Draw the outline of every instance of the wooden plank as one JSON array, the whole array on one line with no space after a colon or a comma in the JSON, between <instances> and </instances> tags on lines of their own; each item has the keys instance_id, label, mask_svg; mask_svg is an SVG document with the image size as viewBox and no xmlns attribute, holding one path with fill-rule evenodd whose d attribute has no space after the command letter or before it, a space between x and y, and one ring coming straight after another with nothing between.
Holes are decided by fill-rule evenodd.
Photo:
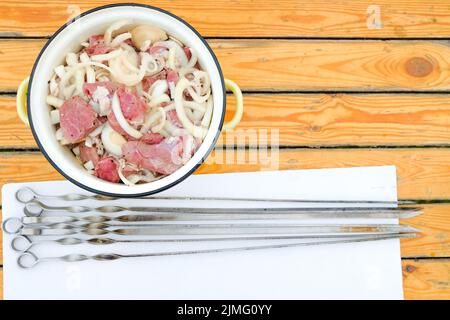
<instances>
[{"instance_id":1,"label":"wooden plank","mask_svg":"<svg viewBox=\"0 0 450 320\"><path fill-rule=\"evenodd\" d=\"M441 91L450 89L450 63L446 57L450 55L450 49L446 41L348 41L252 40L209 40L210 44L216 53L224 71L225 76L236 81L245 90L264 91L275 91L279 90L294 91L410 91ZM44 40L0 40L0 91L14 91L23 78L29 75L34 61L40 49L44 45Z\"/></svg>"},{"instance_id":2,"label":"wooden plank","mask_svg":"<svg viewBox=\"0 0 450 320\"><path fill-rule=\"evenodd\" d=\"M403 278L403 286L405 299L450 299L450 284L449 280L450 276L450 261L441 259L437 260L402 260ZM0 280L0 299L3 299L3 280ZM0 267L0 279L3 279L3 270Z\"/></svg>"},{"instance_id":3,"label":"wooden plank","mask_svg":"<svg viewBox=\"0 0 450 320\"><path fill-rule=\"evenodd\" d=\"M30 128L28 127L18 118L16 110L16 98L12 96L0 96L0 148L37 148L37 146L32 135Z\"/></svg>"},{"instance_id":4,"label":"wooden plank","mask_svg":"<svg viewBox=\"0 0 450 320\"><path fill-rule=\"evenodd\" d=\"M15 91L24 78L30 75L33 63L45 42L42 40L29 40L23 41L5 40L0 42L0 68L2 75L0 75L0 91ZM26 49L26 53L22 51Z\"/></svg>"},{"instance_id":5,"label":"wooden plank","mask_svg":"<svg viewBox=\"0 0 450 320\"><path fill-rule=\"evenodd\" d=\"M450 96L441 94L431 95L403 94L399 95L385 94L368 95L354 94L245 94L245 112L241 122L237 128L222 135L217 144L225 144L228 140L240 145L276 143L285 146L340 146L344 145L367 146L386 146L395 145L399 146L438 145L448 144L450 140ZM36 144L29 129L16 116L15 96L0 96L0 148L37 148ZM234 99L228 96L226 121L232 117L234 110ZM255 134L256 139L249 140Z\"/></svg>"},{"instance_id":6,"label":"wooden plank","mask_svg":"<svg viewBox=\"0 0 450 320\"><path fill-rule=\"evenodd\" d=\"M401 239L401 257L426 257L430 258L435 257L450 257L450 204L437 204L435 205L423 205L424 211L422 215L412 218L401 220L401 223L414 227L422 231L419 237L408 239Z\"/></svg>"},{"instance_id":7,"label":"wooden plank","mask_svg":"<svg viewBox=\"0 0 450 320\"><path fill-rule=\"evenodd\" d=\"M242 88L249 90L320 90L380 91L403 90L448 90L450 86L450 81L447 77L449 64L445 56L450 53L450 49L445 42L410 41L309 41L279 40L275 41L261 40L211 40L210 43L215 51L222 66L226 77L236 80Z\"/></svg>"},{"instance_id":8,"label":"wooden plank","mask_svg":"<svg viewBox=\"0 0 450 320\"><path fill-rule=\"evenodd\" d=\"M403 283L405 299L413 300L414 299L450 299L450 259L441 259L437 260L431 259L429 260L402 260L403 276Z\"/></svg>"},{"instance_id":9,"label":"wooden plank","mask_svg":"<svg viewBox=\"0 0 450 320\"><path fill-rule=\"evenodd\" d=\"M316 150L300 149L281 149L278 154L276 149L272 151L263 149L237 152L233 150L229 152L219 150L209 157L205 165L201 166L197 173L218 173L246 171L329 168L390 165L396 166L398 178L398 198L433 199L448 199L450 195L449 183L450 179L450 173L448 162L450 155L450 149L429 148L425 149L408 149L396 148L394 149L320 149Z\"/></svg>"},{"instance_id":10,"label":"wooden plank","mask_svg":"<svg viewBox=\"0 0 450 320\"><path fill-rule=\"evenodd\" d=\"M398 198L419 199L450 199L449 183L450 179L450 172L448 162L450 155L450 149L441 148L381 149L283 149L278 151L274 149L264 150L237 151L231 150L227 152L218 150L212 154L196 173L216 173L270 170L304 169L340 167L347 167L393 165L397 166L398 182ZM10 182L57 180L62 178L51 166L40 153L16 153L0 153L0 185Z\"/></svg>"},{"instance_id":11,"label":"wooden plank","mask_svg":"<svg viewBox=\"0 0 450 320\"><path fill-rule=\"evenodd\" d=\"M140 2L166 9L180 16L194 26L203 36L250 37L402 37L447 37L450 33L450 10L446 1L436 0L423 1L419 0L379 0L375 2L349 0L336 2L322 0L314 1L301 0L263 1L241 0L234 1L220 0L215 1L201 0L187 3L182 0L149 0ZM67 2L53 0L25 2L24 1L0 1L0 11L4 17L0 23L0 36L48 36L59 28L79 8L84 11L93 7L121 1L117 0L99 0L95 1L79 0L69 5ZM376 19L376 10L379 10L381 19Z\"/></svg>"}]
</instances>

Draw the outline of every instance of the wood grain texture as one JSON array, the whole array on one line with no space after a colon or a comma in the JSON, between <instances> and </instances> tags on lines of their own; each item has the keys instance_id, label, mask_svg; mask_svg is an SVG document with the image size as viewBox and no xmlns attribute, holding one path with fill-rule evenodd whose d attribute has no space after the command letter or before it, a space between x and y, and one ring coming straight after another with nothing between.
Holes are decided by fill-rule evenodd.
<instances>
[{"instance_id":1,"label":"wood grain texture","mask_svg":"<svg viewBox=\"0 0 450 320\"><path fill-rule=\"evenodd\" d=\"M28 127L18 118L16 110L16 100L15 96L0 96L0 148L38 148L33 138L30 128Z\"/></svg>"},{"instance_id":2,"label":"wood grain texture","mask_svg":"<svg viewBox=\"0 0 450 320\"><path fill-rule=\"evenodd\" d=\"M414 90L446 90L450 88L448 55L450 50L446 42L402 41L319 41L279 40L275 41L261 40L211 40L210 43L217 55L226 77L236 80L242 88L250 90L305 90L322 91L326 90L375 91Z\"/></svg>"},{"instance_id":3,"label":"wood grain texture","mask_svg":"<svg viewBox=\"0 0 450 320\"><path fill-rule=\"evenodd\" d=\"M379 0L375 2L349 0L336 2L321 0L316 1L298 0L263 1L241 0L219 0L212 2L208 0L191 1L187 7L184 0L149 0L140 2L160 7L180 16L195 27L203 36L250 37L416 37L447 37L450 33L450 16L447 2L440 0ZM4 17L0 22L0 36L49 36L69 19L79 6L81 11L85 11L93 7L121 1L117 0L98 0L94 1L78 0L73 3L53 0L13 1L0 1L0 11ZM371 24L368 28L368 20L375 16L369 6L375 4L380 8L381 24Z\"/></svg>"},{"instance_id":4,"label":"wood grain texture","mask_svg":"<svg viewBox=\"0 0 450 320\"><path fill-rule=\"evenodd\" d=\"M403 276L403 283L405 299L449 299L450 295L450 259L441 259L437 260L432 259L428 260L402 260Z\"/></svg>"},{"instance_id":5,"label":"wood grain texture","mask_svg":"<svg viewBox=\"0 0 450 320\"><path fill-rule=\"evenodd\" d=\"M245 94L245 109L243 119L236 129L221 135L218 144L234 143L241 146L246 145L277 143L284 146L357 146L446 145L450 144L450 97L446 95L420 95L404 94L400 95L382 94L371 95L353 94ZM0 148L38 148L29 129L16 116L15 96L0 96ZM232 117L234 110L234 99L228 96L226 121Z\"/></svg>"},{"instance_id":6,"label":"wood grain texture","mask_svg":"<svg viewBox=\"0 0 450 320\"><path fill-rule=\"evenodd\" d=\"M404 295L406 299L448 299L450 296L450 260L438 259L440 260L402 260ZM3 281L0 281L0 299L3 299ZM3 279L3 271L0 267L0 279Z\"/></svg>"},{"instance_id":7,"label":"wood grain texture","mask_svg":"<svg viewBox=\"0 0 450 320\"><path fill-rule=\"evenodd\" d=\"M262 91L378 91L437 91L450 90L450 63L447 58L450 54L450 49L447 41L380 41L266 40L210 40L209 42L216 53L226 77L235 80L243 90ZM0 91L14 91L22 80L29 74L39 51L44 44L44 40L0 40Z\"/></svg>"},{"instance_id":8,"label":"wood grain texture","mask_svg":"<svg viewBox=\"0 0 450 320\"><path fill-rule=\"evenodd\" d=\"M417 217L401 220L400 223L416 228L422 231L419 237L401 240L401 257L425 257L429 258L438 257L450 257L450 204L435 204L433 205L423 205L423 214Z\"/></svg>"},{"instance_id":9,"label":"wood grain texture","mask_svg":"<svg viewBox=\"0 0 450 320\"><path fill-rule=\"evenodd\" d=\"M316 150L300 149L296 150L282 149L278 152L274 151L257 150L230 152L218 150L208 158L206 164L200 167L197 173L214 173L246 171L331 168L369 166L395 165L397 169L398 183L398 198L448 199L450 195L450 169L448 160L450 156L450 149L431 148L427 149L399 149L320 149Z\"/></svg>"},{"instance_id":10,"label":"wood grain texture","mask_svg":"<svg viewBox=\"0 0 450 320\"><path fill-rule=\"evenodd\" d=\"M432 148L423 149L419 148L405 149L399 149L316 149L281 149L277 155L276 149L269 149L266 154L265 149L248 151L242 150L238 151L230 150L229 152L216 150L199 169L196 173L214 173L237 172L267 170L308 169L388 165L393 165L397 166L398 184L398 198L419 199L450 199L450 186L448 182L450 178L449 162L450 154L450 149ZM10 182L57 180L63 178L51 166L40 153L31 152L0 153L0 185Z\"/></svg>"},{"instance_id":11,"label":"wood grain texture","mask_svg":"<svg viewBox=\"0 0 450 320\"><path fill-rule=\"evenodd\" d=\"M450 99L449 95L389 94L245 94L244 99L245 105L243 119L236 129L223 134L217 143L243 145L256 144L255 140L260 144L274 143L278 135L279 145L288 146L391 146L448 145L450 141ZM227 101L227 115L226 120L232 117L234 110L234 99L230 96ZM256 132L257 138L250 139Z\"/></svg>"}]
</instances>

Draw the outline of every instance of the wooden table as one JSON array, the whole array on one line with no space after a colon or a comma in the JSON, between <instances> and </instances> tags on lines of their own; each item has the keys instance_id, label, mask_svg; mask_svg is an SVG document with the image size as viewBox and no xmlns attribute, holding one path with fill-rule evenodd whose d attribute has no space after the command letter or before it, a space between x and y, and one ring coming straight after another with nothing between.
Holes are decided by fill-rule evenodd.
<instances>
[{"instance_id":1,"label":"wooden table","mask_svg":"<svg viewBox=\"0 0 450 320\"><path fill-rule=\"evenodd\" d=\"M313 1L307 0L254 1L248 0L188 1L180 0L170 1L152 0L147 3L169 10L191 23L208 41L217 55L226 76L236 81L245 92L245 114L238 129L255 129L258 133L279 131L280 152L278 165L280 170L378 165L396 165L398 172L398 194L400 198L425 201L425 215L409 220L408 224L423 230L423 237L401 241L405 298L410 299L449 299L450 295L450 99L450 0ZM67 6L67 1L0 1L0 183L59 179L63 178L47 163L39 151L28 128L19 121L15 112L15 92L19 82L30 73L32 64L47 38L79 8L74 5ZM210 162L199 169L199 173L249 171L266 169L262 162L225 165ZM77 0L81 11L112 2L108 0L95 1ZM257 151L251 148L235 148L237 155L258 156ZM219 145L228 144L235 135L231 133L220 140Z\"/></svg>"}]
</instances>

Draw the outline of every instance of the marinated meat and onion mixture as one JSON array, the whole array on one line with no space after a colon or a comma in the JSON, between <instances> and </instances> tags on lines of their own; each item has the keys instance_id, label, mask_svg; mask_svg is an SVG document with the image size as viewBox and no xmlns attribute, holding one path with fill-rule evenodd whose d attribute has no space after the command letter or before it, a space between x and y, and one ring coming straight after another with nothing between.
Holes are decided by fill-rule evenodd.
<instances>
[{"instance_id":1,"label":"marinated meat and onion mixture","mask_svg":"<svg viewBox=\"0 0 450 320\"><path fill-rule=\"evenodd\" d=\"M162 30L150 25L133 25L131 21L118 21L109 27L104 34L94 35L81 44L82 48L78 53L67 53L65 64L57 66L50 81L47 102L52 108L50 115L52 123L56 126L56 139L69 148L90 174L107 181L131 185L153 181L173 173L189 160L201 144L208 130L212 115L213 103L209 76L199 65L196 52Z\"/></svg>"}]
</instances>

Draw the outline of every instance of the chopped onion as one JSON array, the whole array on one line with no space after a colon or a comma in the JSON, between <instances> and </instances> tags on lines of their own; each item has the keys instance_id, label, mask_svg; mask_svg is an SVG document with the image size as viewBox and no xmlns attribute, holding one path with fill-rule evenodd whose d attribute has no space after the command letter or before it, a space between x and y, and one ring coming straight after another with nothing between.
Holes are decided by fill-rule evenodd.
<instances>
[{"instance_id":1,"label":"chopped onion","mask_svg":"<svg viewBox=\"0 0 450 320\"><path fill-rule=\"evenodd\" d=\"M125 26L128 25L132 24L134 22L130 19L123 19L125 20L120 20L112 24L106 31L104 35L104 40L107 45L109 45L111 42L113 32L116 31Z\"/></svg>"},{"instance_id":2,"label":"chopped onion","mask_svg":"<svg viewBox=\"0 0 450 320\"><path fill-rule=\"evenodd\" d=\"M143 52L147 51L151 45L151 40L145 40L142 44L141 48L139 49Z\"/></svg>"},{"instance_id":3,"label":"chopped onion","mask_svg":"<svg viewBox=\"0 0 450 320\"><path fill-rule=\"evenodd\" d=\"M193 68L196 64L198 60L198 57L196 52L193 48L189 48L189 49L191 53L191 58L188 63L187 62L186 68Z\"/></svg>"},{"instance_id":4,"label":"chopped onion","mask_svg":"<svg viewBox=\"0 0 450 320\"><path fill-rule=\"evenodd\" d=\"M172 82L167 83L169 84L169 90L171 98L173 99L175 94L175 83L171 81Z\"/></svg>"},{"instance_id":5,"label":"chopped onion","mask_svg":"<svg viewBox=\"0 0 450 320\"><path fill-rule=\"evenodd\" d=\"M138 73L128 73L124 72L123 67L123 59L120 57L118 57L109 61L111 68L111 72L117 82L124 84L128 86L134 86L141 82L145 75L148 69L149 62L153 59L153 62L155 62L154 59L147 53L141 53L141 65Z\"/></svg>"},{"instance_id":6,"label":"chopped onion","mask_svg":"<svg viewBox=\"0 0 450 320\"><path fill-rule=\"evenodd\" d=\"M191 67L187 68L189 67L183 67L178 70L179 77L182 78L183 78L190 74L193 75L196 69L195 69Z\"/></svg>"},{"instance_id":7,"label":"chopped onion","mask_svg":"<svg viewBox=\"0 0 450 320\"><path fill-rule=\"evenodd\" d=\"M173 47L169 49L169 54L167 63L169 68L173 70L177 69L176 68L175 63L175 47Z\"/></svg>"},{"instance_id":8,"label":"chopped onion","mask_svg":"<svg viewBox=\"0 0 450 320\"><path fill-rule=\"evenodd\" d=\"M166 119L163 129L164 130L171 136L173 137L176 136L182 136L187 134L188 133L186 129L180 128L176 126L168 119ZM161 129L159 133L161 134L162 130Z\"/></svg>"},{"instance_id":9,"label":"chopped onion","mask_svg":"<svg viewBox=\"0 0 450 320\"><path fill-rule=\"evenodd\" d=\"M124 184L130 186L134 185L134 184L139 181L131 181L126 178L123 173L123 169L124 169L126 164L124 159L119 159L119 163L118 174L120 178Z\"/></svg>"},{"instance_id":10,"label":"chopped onion","mask_svg":"<svg viewBox=\"0 0 450 320\"><path fill-rule=\"evenodd\" d=\"M90 61L92 62L79 63L71 67L64 75L61 79L60 86L64 87L67 83L75 74L80 68L84 68L87 66L94 66L105 69L112 73L112 69L107 66L101 63Z\"/></svg>"},{"instance_id":11,"label":"chopped onion","mask_svg":"<svg viewBox=\"0 0 450 320\"><path fill-rule=\"evenodd\" d=\"M67 53L66 57L66 61L67 65L72 66L78 63L78 58L77 54L73 53L69 52L71 53Z\"/></svg>"},{"instance_id":12,"label":"chopped onion","mask_svg":"<svg viewBox=\"0 0 450 320\"><path fill-rule=\"evenodd\" d=\"M90 147L94 146L93 145L93 142L91 138L88 136L87 138L86 136L85 143L84 142L85 146Z\"/></svg>"},{"instance_id":13,"label":"chopped onion","mask_svg":"<svg viewBox=\"0 0 450 320\"><path fill-rule=\"evenodd\" d=\"M93 68L89 66L86 66L85 71L86 69L86 82L89 83L95 83L96 81L96 76L95 72ZM88 56L86 52L83 52L80 56L80 61L84 63L89 62L91 61L89 56Z\"/></svg>"},{"instance_id":14,"label":"chopped onion","mask_svg":"<svg viewBox=\"0 0 450 320\"><path fill-rule=\"evenodd\" d=\"M181 41L174 37L170 35L169 34L168 38L173 41L175 42L182 47L183 47L183 43Z\"/></svg>"},{"instance_id":15,"label":"chopped onion","mask_svg":"<svg viewBox=\"0 0 450 320\"><path fill-rule=\"evenodd\" d=\"M53 96L48 95L46 98L46 103L56 108L60 108L64 103L64 101L63 100Z\"/></svg>"},{"instance_id":16,"label":"chopped onion","mask_svg":"<svg viewBox=\"0 0 450 320\"><path fill-rule=\"evenodd\" d=\"M200 103L204 103L210 96L210 91L205 95L201 96L197 94L197 93L192 87L188 87L187 89L190 95L195 102Z\"/></svg>"},{"instance_id":17,"label":"chopped onion","mask_svg":"<svg viewBox=\"0 0 450 320\"><path fill-rule=\"evenodd\" d=\"M49 87L50 89L50 94L58 97L60 92L58 83L57 83L55 79L56 78L56 74L50 81Z\"/></svg>"},{"instance_id":18,"label":"chopped onion","mask_svg":"<svg viewBox=\"0 0 450 320\"><path fill-rule=\"evenodd\" d=\"M127 32L119 35L114 38L111 43L111 46L115 47L120 45L123 42L129 39L131 39L131 33Z\"/></svg>"},{"instance_id":19,"label":"chopped onion","mask_svg":"<svg viewBox=\"0 0 450 320\"><path fill-rule=\"evenodd\" d=\"M213 106L213 101L212 97L209 97L206 104L206 111L201 122L201 126L209 128L211 120L212 116Z\"/></svg>"},{"instance_id":20,"label":"chopped onion","mask_svg":"<svg viewBox=\"0 0 450 320\"><path fill-rule=\"evenodd\" d=\"M147 115L144 124L141 128L140 131L142 133L146 133L151 127L151 131L155 133L159 132L164 126L166 121L166 113L164 109L160 107L159 107L156 112L150 113ZM154 125L155 123L158 119L160 119L159 123L156 125Z\"/></svg>"},{"instance_id":21,"label":"chopped onion","mask_svg":"<svg viewBox=\"0 0 450 320\"><path fill-rule=\"evenodd\" d=\"M107 123L106 123L101 134L101 139L104 147L108 152L117 156L121 156L122 154L122 145L126 143L127 141L124 137L111 128L111 126Z\"/></svg>"},{"instance_id":22,"label":"chopped onion","mask_svg":"<svg viewBox=\"0 0 450 320\"><path fill-rule=\"evenodd\" d=\"M112 109L115 116L119 124L124 131L131 136L137 139L141 138L143 134L134 128L128 123L123 114L121 108L119 99L117 95L117 92L115 92L112 101Z\"/></svg>"},{"instance_id":23,"label":"chopped onion","mask_svg":"<svg viewBox=\"0 0 450 320\"><path fill-rule=\"evenodd\" d=\"M188 108L194 111L201 112L203 115L206 111L206 107L207 108L203 103L197 103L193 101L183 101L183 106L186 108ZM170 103L164 107L164 110L167 111L174 110L175 108L175 107L174 103Z\"/></svg>"},{"instance_id":24,"label":"chopped onion","mask_svg":"<svg viewBox=\"0 0 450 320\"><path fill-rule=\"evenodd\" d=\"M93 138L97 136L102 133L103 127L105 125L101 125L99 126L89 134L89 137Z\"/></svg>"},{"instance_id":25,"label":"chopped onion","mask_svg":"<svg viewBox=\"0 0 450 320\"><path fill-rule=\"evenodd\" d=\"M52 110L51 112L50 110L50 115L52 125L53 124L58 124L60 121L60 115L59 110Z\"/></svg>"},{"instance_id":26,"label":"chopped onion","mask_svg":"<svg viewBox=\"0 0 450 320\"><path fill-rule=\"evenodd\" d=\"M85 79L85 70L83 69L78 69L75 74L75 89L79 96L84 96L83 89L83 87Z\"/></svg>"},{"instance_id":27,"label":"chopped onion","mask_svg":"<svg viewBox=\"0 0 450 320\"><path fill-rule=\"evenodd\" d=\"M66 139L62 130L62 128L58 128L60 129L56 130L55 135L56 139L61 143L59 144L66 145L71 143Z\"/></svg>"},{"instance_id":28,"label":"chopped onion","mask_svg":"<svg viewBox=\"0 0 450 320\"><path fill-rule=\"evenodd\" d=\"M93 141L95 145L97 150L97 154L101 156L103 155L104 151L104 146L99 136L93 138Z\"/></svg>"},{"instance_id":29,"label":"chopped onion","mask_svg":"<svg viewBox=\"0 0 450 320\"><path fill-rule=\"evenodd\" d=\"M54 70L56 74L59 78L62 78L64 76L65 72L65 67L62 65L58 65L60 66L57 66Z\"/></svg>"},{"instance_id":30,"label":"chopped onion","mask_svg":"<svg viewBox=\"0 0 450 320\"><path fill-rule=\"evenodd\" d=\"M106 54L102 54L96 55L91 56L91 60L94 61L100 62L103 61L108 61L112 59L116 58L122 55L123 53L122 49L117 49Z\"/></svg>"},{"instance_id":31,"label":"chopped onion","mask_svg":"<svg viewBox=\"0 0 450 320\"><path fill-rule=\"evenodd\" d=\"M169 96L166 94L164 94L158 97L150 97L150 104L149 102L150 107L154 107L159 105L164 102L166 102L167 103L171 101Z\"/></svg>"},{"instance_id":32,"label":"chopped onion","mask_svg":"<svg viewBox=\"0 0 450 320\"><path fill-rule=\"evenodd\" d=\"M183 105L195 111L199 111L200 112L205 113L207 108L203 103L197 103L193 101L184 101Z\"/></svg>"},{"instance_id":33,"label":"chopped onion","mask_svg":"<svg viewBox=\"0 0 450 320\"><path fill-rule=\"evenodd\" d=\"M139 56L139 55L132 46L129 45L125 43L123 43L119 46L126 52L124 52L124 56L126 57L127 62L132 64L133 67L137 69L137 67L140 61Z\"/></svg>"},{"instance_id":34,"label":"chopped onion","mask_svg":"<svg viewBox=\"0 0 450 320\"><path fill-rule=\"evenodd\" d=\"M140 72L139 71L139 67L138 69L137 66L130 61L127 56L123 55L120 58L123 65L126 68L130 71L136 73Z\"/></svg>"},{"instance_id":35,"label":"chopped onion","mask_svg":"<svg viewBox=\"0 0 450 320\"><path fill-rule=\"evenodd\" d=\"M189 87L189 81L186 79L180 79L176 87L174 100L176 112L179 119L186 130L195 137L202 138L206 136L207 131L204 127L196 126L189 120L185 112L183 105L183 93L185 89Z\"/></svg>"},{"instance_id":36,"label":"chopped onion","mask_svg":"<svg viewBox=\"0 0 450 320\"><path fill-rule=\"evenodd\" d=\"M85 52L84 51L81 55L80 53L80 62L89 62L90 60L90 59L89 55Z\"/></svg>"},{"instance_id":37,"label":"chopped onion","mask_svg":"<svg viewBox=\"0 0 450 320\"><path fill-rule=\"evenodd\" d=\"M80 154L80 150L78 145L77 147L73 148L72 151L76 156L79 156Z\"/></svg>"},{"instance_id":38,"label":"chopped onion","mask_svg":"<svg viewBox=\"0 0 450 320\"><path fill-rule=\"evenodd\" d=\"M163 80L161 79L156 81L155 81L149 89L148 92L151 96L158 96L164 94L168 89L168 85L167 80Z\"/></svg>"},{"instance_id":39,"label":"chopped onion","mask_svg":"<svg viewBox=\"0 0 450 320\"><path fill-rule=\"evenodd\" d=\"M185 135L183 141L183 150L182 159L183 163L185 163L189 161L191 159L193 151L194 151L194 139L192 135Z\"/></svg>"},{"instance_id":40,"label":"chopped onion","mask_svg":"<svg viewBox=\"0 0 450 320\"><path fill-rule=\"evenodd\" d=\"M158 132L158 133L162 135L163 137L168 138L170 137L170 135L164 128L162 129Z\"/></svg>"},{"instance_id":41,"label":"chopped onion","mask_svg":"<svg viewBox=\"0 0 450 320\"><path fill-rule=\"evenodd\" d=\"M86 82L89 83L94 83L96 82L95 71L90 67L86 67Z\"/></svg>"},{"instance_id":42,"label":"chopped onion","mask_svg":"<svg viewBox=\"0 0 450 320\"><path fill-rule=\"evenodd\" d=\"M157 180L161 178L160 177L156 177L148 170L144 169L140 170L145 174L133 174L127 177L124 176L122 171L124 167L123 165L122 169L120 166L118 172L121 179L124 183L125 184L130 186L135 184L141 181L148 182L152 182Z\"/></svg>"},{"instance_id":43,"label":"chopped onion","mask_svg":"<svg viewBox=\"0 0 450 320\"><path fill-rule=\"evenodd\" d=\"M70 98L73 94L75 90L76 85L74 84L72 85L71 85L64 87L63 92L64 97L66 100Z\"/></svg>"},{"instance_id":44,"label":"chopped onion","mask_svg":"<svg viewBox=\"0 0 450 320\"><path fill-rule=\"evenodd\" d=\"M84 164L84 167L88 170L94 170L95 167L92 161L90 160L88 161Z\"/></svg>"},{"instance_id":45,"label":"chopped onion","mask_svg":"<svg viewBox=\"0 0 450 320\"><path fill-rule=\"evenodd\" d=\"M156 42L153 46L160 46L164 47L168 49L174 48L175 52L175 58L177 58L180 63L181 66L186 66L188 63L187 57L184 51L180 45L176 42L172 40L169 40L165 41Z\"/></svg>"},{"instance_id":46,"label":"chopped onion","mask_svg":"<svg viewBox=\"0 0 450 320\"><path fill-rule=\"evenodd\" d=\"M60 128L56 130L55 135L55 136L57 140L61 140L64 139L64 134L62 130L62 128Z\"/></svg>"}]
</instances>

